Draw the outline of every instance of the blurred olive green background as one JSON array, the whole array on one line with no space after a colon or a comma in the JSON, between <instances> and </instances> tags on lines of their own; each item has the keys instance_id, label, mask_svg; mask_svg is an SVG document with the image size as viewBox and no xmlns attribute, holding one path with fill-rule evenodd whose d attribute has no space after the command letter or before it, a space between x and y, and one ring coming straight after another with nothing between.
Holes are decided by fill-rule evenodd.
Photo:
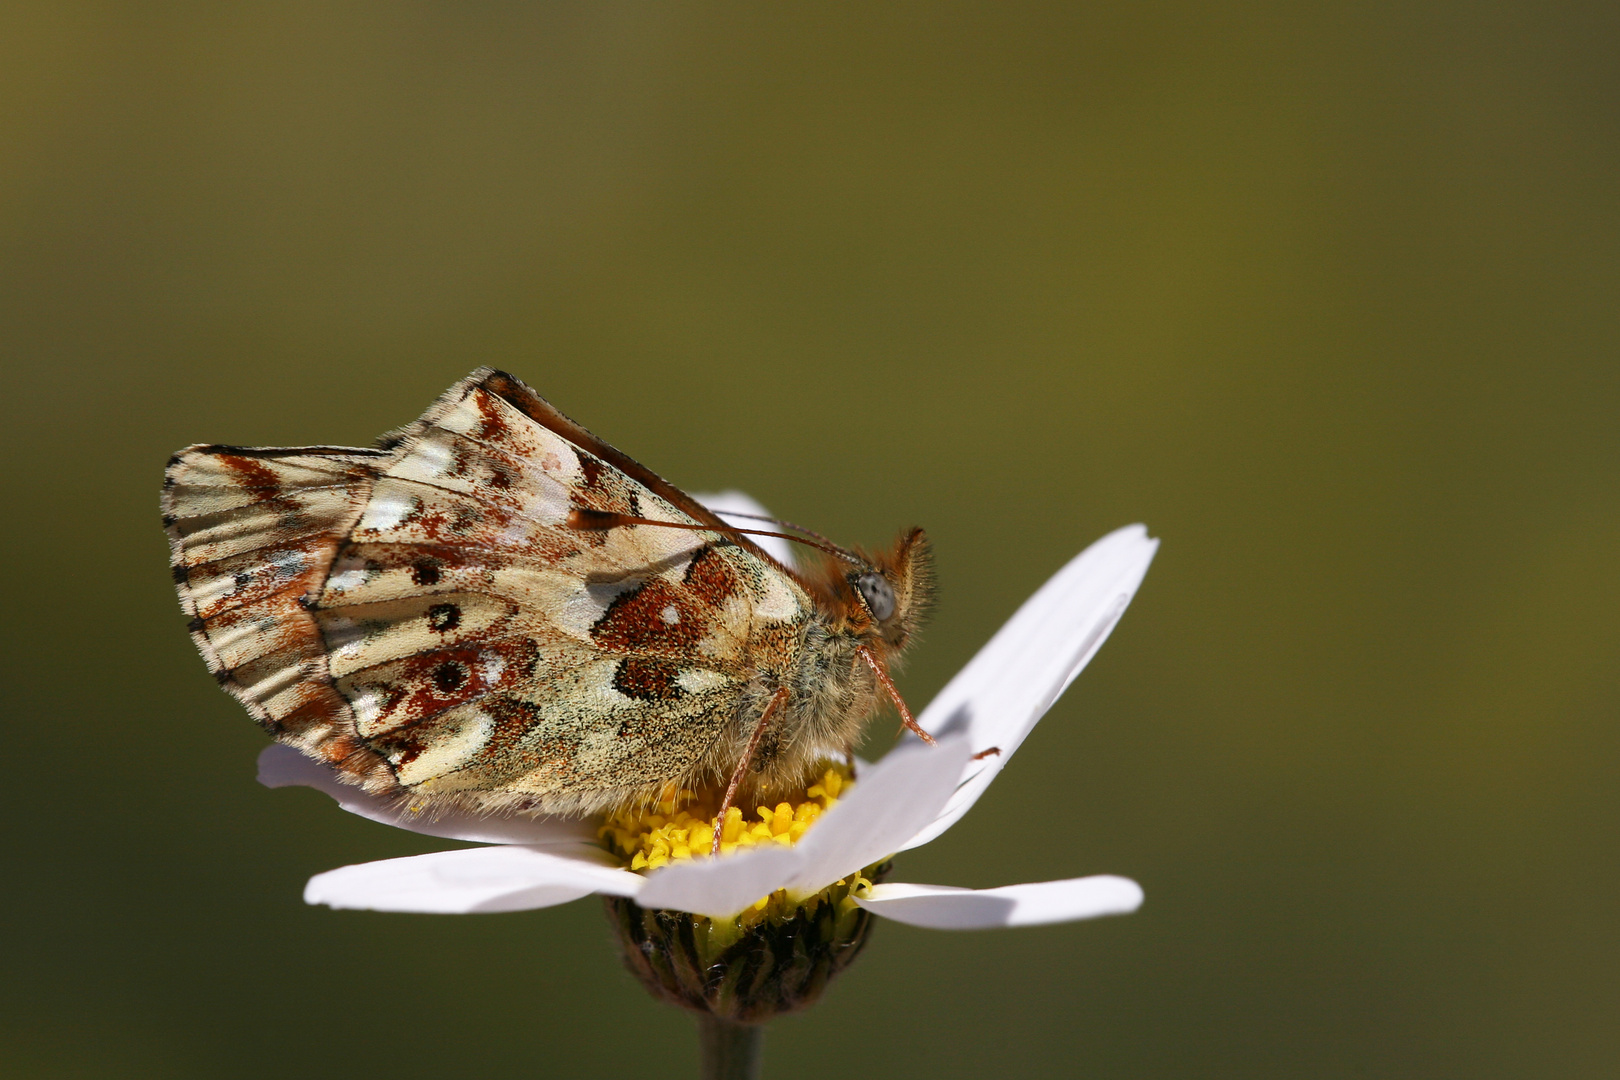
<instances>
[{"instance_id":1,"label":"blurred olive green background","mask_svg":"<svg viewBox=\"0 0 1620 1080\"><path fill-rule=\"evenodd\" d=\"M186 442L369 444L479 363L507 367L600 434L688 489L741 486L781 513L854 543L923 523L938 546L944 602L902 685L921 706L1048 574L1102 532L1142 519L1165 546L1120 629L972 815L938 843L903 857L897 879L981 886L1115 871L1143 882L1147 905L1125 920L955 935L882 924L868 953L817 1008L771 1030L769 1077L1610 1077L1620 1072L1620 290L1620 8L1612 3L774 5L462 3L224 5L8 4L0 16L0 361L4 365L7 765L0 1072L16 1077L680 1077L693 1071L695 1036L621 973L596 902L510 916L412 917L305 908L306 876L345 863L451 846L351 819L312 791L264 791L252 779L262 735L204 672L173 599L156 505L162 462Z\"/></svg>"}]
</instances>

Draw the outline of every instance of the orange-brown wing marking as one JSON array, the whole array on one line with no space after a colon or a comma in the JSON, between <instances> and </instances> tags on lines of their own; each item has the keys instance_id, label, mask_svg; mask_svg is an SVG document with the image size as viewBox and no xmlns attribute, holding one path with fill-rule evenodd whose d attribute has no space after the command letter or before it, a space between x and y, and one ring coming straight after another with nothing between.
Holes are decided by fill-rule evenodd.
<instances>
[{"instance_id":1,"label":"orange-brown wing marking","mask_svg":"<svg viewBox=\"0 0 1620 1080\"><path fill-rule=\"evenodd\" d=\"M645 701L672 701L686 695L679 679L683 663L689 663L705 635L710 613L742 595L740 583L724 558L711 548L704 548L687 567L678 586L662 578L652 578L631 591L618 595L591 629L591 637L603 651L626 654L614 672L612 685L620 694Z\"/></svg>"}]
</instances>

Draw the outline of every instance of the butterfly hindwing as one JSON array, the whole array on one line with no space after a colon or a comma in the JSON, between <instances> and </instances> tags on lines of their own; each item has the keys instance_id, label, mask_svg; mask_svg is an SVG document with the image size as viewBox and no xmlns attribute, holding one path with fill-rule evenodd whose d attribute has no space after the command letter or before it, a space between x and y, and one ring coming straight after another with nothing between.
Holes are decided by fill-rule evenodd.
<instances>
[{"instance_id":1,"label":"butterfly hindwing","mask_svg":"<svg viewBox=\"0 0 1620 1080\"><path fill-rule=\"evenodd\" d=\"M380 451L322 449L228 453L225 448L194 448L179 457L166 496L182 594L206 657L273 733L308 750L325 739L324 757L366 770L367 784L489 808L587 810L639 798L716 764L723 736L751 703L757 674L801 631L812 604L791 573L735 534L633 525L593 532L568 527L576 507L686 524L722 524L683 493L578 427L513 378L485 369L460 382ZM297 731L285 728L285 717L299 709Z\"/></svg>"}]
</instances>

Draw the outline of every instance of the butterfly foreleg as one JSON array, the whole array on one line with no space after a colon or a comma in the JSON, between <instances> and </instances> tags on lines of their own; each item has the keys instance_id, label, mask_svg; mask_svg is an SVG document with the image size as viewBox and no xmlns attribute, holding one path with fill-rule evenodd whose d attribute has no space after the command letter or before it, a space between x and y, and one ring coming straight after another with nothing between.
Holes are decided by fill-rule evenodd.
<instances>
[{"instance_id":1,"label":"butterfly foreleg","mask_svg":"<svg viewBox=\"0 0 1620 1080\"><path fill-rule=\"evenodd\" d=\"M785 686L776 690L765 707L740 760L731 776L716 818L710 855L719 855L727 815L758 748L767 726L774 714L786 699L789 692Z\"/></svg>"},{"instance_id":2,"label":"butterfly foreleg","mask_svg":"<svg viewBox=\"0 0 1620 1080\"><path fill-rule=\"evenodd\" d=\"M928 745L935 745L936 741L929 732L916 722L885 667L871 651L863 645L856 648L857 654L864 660L888 695L900 715L904 727L912 732Z\"/></svg>"}]
</instances>

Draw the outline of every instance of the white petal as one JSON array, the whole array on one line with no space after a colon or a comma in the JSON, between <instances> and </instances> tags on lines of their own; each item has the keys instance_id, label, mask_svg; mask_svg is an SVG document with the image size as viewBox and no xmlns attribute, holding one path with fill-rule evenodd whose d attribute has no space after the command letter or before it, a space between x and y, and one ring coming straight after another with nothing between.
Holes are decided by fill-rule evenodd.
<instances>
[{"instance_id":1,"label":"white petal","mask_svg":"<svg viewBox=\"0 0 1620 1080\"><path fill-rule=\"evenodd\" d=\"M820 819L795 847L763 847L720 858L677 862L651 874L637 901L643 907L679 910L721 917L737 913L779 887L805 895L885 857L936 815L953 790L970 750L965 739L951 739L933 748L917 743L900 745L877 764L862 771L853 790Z\"/></svg>"},{"instance_id":2,"label":"white petal","mask_svg":"<svg viewBox=\"0 0 1620 1080\"><path fill-rule=\"evenodd\" d=\"M649 874L636 902L645 908L676 910L718 917L733 915L785 885L794 875L801 864L794 848L773 846L749 850L716 859L703 858L675 863Z\"/></svg>"},{"instance_id":3,"label":"white petal","mask_svg":"<svg viewBox=\"0 0 1620 1080\"><path fill-rule=\"evenodd\" d=\"M912 835L935 818L951 796L972 751L968 738L942 739L936 747L912 740L897 746L877 764L862 771L852 792L843 798L806 833L795 849L802 866L787 886L798 894L808 894L896 852Z\"/></svg>"},{"instance_id":4,"label":"white petal","mask_svg":"<svg viewBox=\"0 0 1620 1080\"><path fill-rule=\"evenodd\" d=\"M967 812L1031 730L1094 655L1128 606L1159 545L1140 524L1119 529L1092 544L1038 590L936 697L918 718L921 725L935 735L966 733L977 753L996 747L1001 752L967 764L957 790L936 820L916 834L903 848L917 847L942 833Z\"/></svg>"},{"instance_id":5,"label":"white petal","mask_svg":"<svg viewBox=\"0 0 1620 1080\"><path fill-rule=\"evenodd\" d=\"M696 494L691 497L715 513L728 523L738 528L790 532L771 523L753 518L731 516L735 514L748 514L770 516L769 511L745 493L733 490L723 492ZM775 537L754 536L749 538L779 562L791 569L795 568L794 545L791 541Z\"/></svg>"},{"instance_id":6,"label":"white petal","mask_svg":"<svg viewBox=\"0 0 1620 1080\"><path fill-rule=\"evenodd\" d=\"M594 892L625 896L634 895L644 882L638 875L574 854L575 850L505 845L440 852L347 866L311 877L304 892L305 902L340 908L423 913L474 913L524 910L556 905Z\"/></svg>"},{"instance_id":7,"label":"white petal","mask_svg":"<svg viewBox=\"0 0 1620 1080\"><path fill-rule=\"evenodd\" d=\"M932 929L974 929L1037 925L1132 913L1142 904L1143 892L1133 880L1109 875L1097 876L978 890L915 884L879 884L866 897L855 900L862 908L898 921Z\"/></svg>"},{"instance_id":8,"label":"white petal","mask_svg":"<svg viewBox=\"0 0 1620 1080\"><path fill-rule=\"evenodd\" d=\"M591 844L594 832L587 821L560 818L488 817L462 813L447 813L431 818L424 814L413 814L396 799L379 798L340 781L332 769L290 747L275 744L262 751L258 759L258 782L268 787L304 786L316 788L337 801L342 808L364 818L425 835L473 842L507 844Z\"/></svg>"}]
</instances>

